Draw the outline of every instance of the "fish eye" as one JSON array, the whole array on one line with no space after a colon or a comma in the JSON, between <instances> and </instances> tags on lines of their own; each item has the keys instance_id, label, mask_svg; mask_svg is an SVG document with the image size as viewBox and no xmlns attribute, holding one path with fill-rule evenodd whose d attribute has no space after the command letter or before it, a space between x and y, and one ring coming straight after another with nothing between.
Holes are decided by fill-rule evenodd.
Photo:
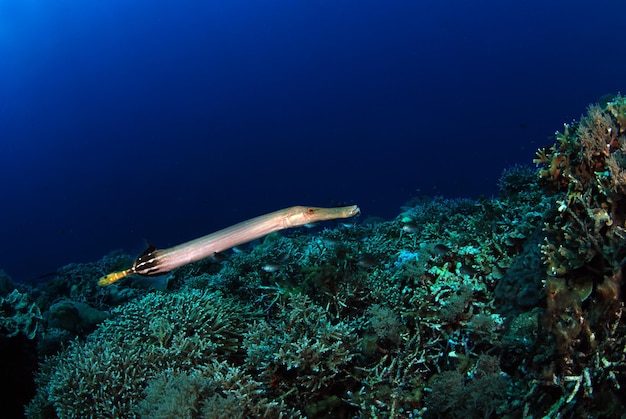
<instances>
[{"instance_id":1,"label":"fish eye","mask_svg":"<svg viewBox=\"0 0 626 419\"><path fill-rule=\"evenodd\" d=\"M310 207L308 208L307 209L307 213L309 214L313 214L315 211L315 209Z\"/></svg>"}]
</instances>

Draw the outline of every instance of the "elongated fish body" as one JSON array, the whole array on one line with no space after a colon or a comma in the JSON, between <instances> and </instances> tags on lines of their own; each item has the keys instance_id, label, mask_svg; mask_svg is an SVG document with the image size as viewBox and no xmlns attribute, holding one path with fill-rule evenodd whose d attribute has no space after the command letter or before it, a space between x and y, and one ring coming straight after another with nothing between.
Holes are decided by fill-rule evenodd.
<instances>
[{"instance_id":1,"label":"elongated fish body","mask_svg":"<svg viewBox=\"0 0 626 419\"><path fill-rule=\"evenodd\" d=\"M99 279L98 284L103 286L111 284L131 274L137 274L145 276L155 276L164 274L184 265L204 259L214 254L264 236L270 233L311 223L322 221L353 217L361 212L357 205L334 208L326 208L302 206L296 206L280 210L253 218L191 241L166 249L157 249L151 246L139 256L130 269L109 274Z\"/></svg>"}]
</instances>

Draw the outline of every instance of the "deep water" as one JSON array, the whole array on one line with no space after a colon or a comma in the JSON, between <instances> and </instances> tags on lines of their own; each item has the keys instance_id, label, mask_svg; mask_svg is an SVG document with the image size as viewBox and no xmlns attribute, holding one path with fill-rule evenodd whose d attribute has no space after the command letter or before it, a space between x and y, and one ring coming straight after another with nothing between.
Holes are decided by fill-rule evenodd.
<instances>
[{"instance_id":1,"label":"deep water","mask_svg":"<svg viewBox=\"0 0 626 419\"><path fill-rule=\"evenodd\" d=\"M154 0L0 0L0 380L11 388L0 396L3 417L55 418L76 417L364 417L626 417L626 325L624 321L626 238L626 111L623 43L624 0L574 1L331 1L242 0L189 2ZM224 251L155 278L132 275L129 268L149 242L162 250L250 218L295 205L330 207L359 205L361 216L270 234L236 252ZM158 267L173 252L138 259L144 269Z\"/></svg>"},{"instance_id":2,"label":"deep water","mask_svg":"<svg viewBox=\"0 0 626 419\"><path fill-rule=\"evenodd\" d=\"M517 163L529 164L537 147L552 143L551 134L604 94L624 91L622 29L614 20L626 11L623 1L568 1L508 3L499 1L399 2L353 1L334 2L250 1L206 2L124 1L90 2L6 0L0 3L0 266L16 281L33 281L71 262L95 261L116 248L138 255L147 239L164 248L266 212L297 204L324 206L359 204L364 216L394 217L403 203L416 196L474 197L495 195L501 170Z\"/></svg>"}]
</instances>

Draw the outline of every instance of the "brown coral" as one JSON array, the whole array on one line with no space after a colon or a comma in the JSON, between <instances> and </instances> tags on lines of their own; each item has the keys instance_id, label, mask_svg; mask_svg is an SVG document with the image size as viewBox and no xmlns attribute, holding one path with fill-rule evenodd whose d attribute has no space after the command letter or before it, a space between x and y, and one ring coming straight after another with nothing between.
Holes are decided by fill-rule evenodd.
<instances>
[{"instance_id":1,"label":"brown coral","mask_svg":"<svg viewBox=\"0 0 626 419\"><path fill-rule=\"evenodd\" d=\"M607 382L615 380L615 373L607 370L608 363L602 364L596 360L609 358L611 352L622 350L618 338L623 302L620 295L623 264L626 259L626 193L626 137L624 133L626 118L626 99L618 95L603 108L597 105L590 106L586 115L577 123L566 125L563 133L557 133L557 145L540 150L535 161L542 166L538 173L552 191L556 191L555 202L557 209L545 225L546 239L541 248L548 275L545 281L546 302L545 327L553 336L557 355L555 362L557 378L553 378L552 386L560 388L563 394L550 410L559 411L563 405L571 402L581 387L585 388L583 398L591 399L593 388L606 388Z\"/></svg>"}]
</instances>

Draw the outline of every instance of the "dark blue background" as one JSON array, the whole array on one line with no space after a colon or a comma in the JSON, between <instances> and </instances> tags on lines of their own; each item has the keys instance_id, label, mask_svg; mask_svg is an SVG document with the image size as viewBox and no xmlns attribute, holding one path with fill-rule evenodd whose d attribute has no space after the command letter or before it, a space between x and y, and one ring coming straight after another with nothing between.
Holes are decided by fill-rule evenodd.
<instances>
[{"instance_id":1,"label":"dark blue background","mask_svg":"<svg viewBox=\"0 0 626 419\"><path fill-rule=\"evenodd\" d=\"M46 1L3 0L0 7L0 267L20 281L57 269L66 263L96 260L114 248L139 253L147 238L160 247L172 246L256 215L297 204L330 206L337 202L359 204L365 215L396 216L402 203L418 195L466 196L495 195L501 171L514 163L530 164L536 148L551 143L550 136L605 93L626 92L623 17L626 13L624 0L576 1L316 1L257 0L201 1L112 0L102 1Z\"/></svg>"}]
</instances>

